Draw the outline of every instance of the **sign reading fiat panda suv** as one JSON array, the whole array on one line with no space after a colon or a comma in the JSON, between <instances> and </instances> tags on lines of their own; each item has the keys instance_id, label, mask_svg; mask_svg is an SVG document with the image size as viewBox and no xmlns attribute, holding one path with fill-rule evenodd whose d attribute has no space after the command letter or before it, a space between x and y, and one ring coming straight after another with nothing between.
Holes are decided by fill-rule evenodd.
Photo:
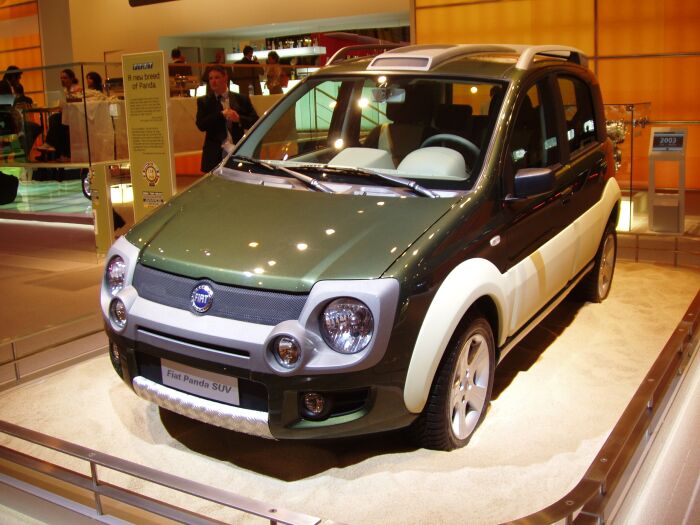
<instances>
[{"instance_id":1,"label":"sign reading fiat panda suv","mask_svg":"<svg viewBox=\"0 0 700 525\"><path fill-rule=\"evenodd\" d=\"M136 394L164 408L220 427L274 439L333 438L410 427L420 446L448 450L465 445L486 414L497 364L534 325L575 287L591 302L603 301L610 289L616 256L615 229L621 192L613 176L612 143L606 138L600 89L581 52L571 48L472 45L399 47L372 57L338 60L304 80L267 112L214 170L118 239L109 252L100 299L114 368Z\"/></svg>"}]
</instances>

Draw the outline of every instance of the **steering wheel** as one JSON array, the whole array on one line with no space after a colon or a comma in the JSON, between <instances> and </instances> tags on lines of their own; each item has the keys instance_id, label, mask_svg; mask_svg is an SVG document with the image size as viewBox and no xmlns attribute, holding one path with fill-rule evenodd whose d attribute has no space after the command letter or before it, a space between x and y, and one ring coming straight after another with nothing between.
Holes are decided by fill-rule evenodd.
<instances>
[{"instance_id":1,"label":"steering wheel","mask_svg":"<svg viewBox=\"0 0 700 525\"><path fill-rule=\"evenodd\" d=\"M420 146L421 148L435 145L443 143L451 144L454 148L464 155L465 152L472 157L472 162L468 164L472 166L479 156L480 150L474 143L467 139L458 135L444 133L431 136L424 140Z\"/></svg>"}]
</instances>

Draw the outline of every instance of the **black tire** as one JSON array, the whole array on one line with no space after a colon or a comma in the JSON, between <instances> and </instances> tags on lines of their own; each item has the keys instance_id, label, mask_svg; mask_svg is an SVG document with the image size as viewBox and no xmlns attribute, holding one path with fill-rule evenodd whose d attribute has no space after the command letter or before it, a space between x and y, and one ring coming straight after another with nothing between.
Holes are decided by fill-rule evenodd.
<instances>
[{"instance_id":1,"label":"black tire","mask_svg":"<svg viewBox=\"0 0 700 525\"><path fill-rule=\"evenodd\" d=\"M415 422L412 429L418 444L425 448L448 451L465 446L485 417L490 401L493 387L495 367L495 345L491 326L485 318L478 314L467 318L461 326L466 326L459 336L452 340L435 377L424 411Z\"/></svg>"},{"instance_id":2,"label":"black tire","mask_svg":"<svg viewBox=\"0 0 700 525\"><path fill-rule=\"evenodd\" d=\"M617 246L617 241L615 227L613 223L609 222L606 227L596 255L594 268L582 279L577 288L577 297L582 300L595 303L599 303L606 299L609 294L613 279L616 260Z\"/></svg>"}]
</instances>

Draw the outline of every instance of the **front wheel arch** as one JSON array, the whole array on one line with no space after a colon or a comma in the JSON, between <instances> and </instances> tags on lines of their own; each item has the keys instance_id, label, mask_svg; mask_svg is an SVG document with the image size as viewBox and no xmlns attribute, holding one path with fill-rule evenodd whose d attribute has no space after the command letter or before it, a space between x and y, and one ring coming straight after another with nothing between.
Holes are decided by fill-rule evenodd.
<instances>
[{"instance_id":1,"label":"front wheel arch","mask_svg":"<svg viewBox=\"0 0 700 525\"><path fill-rule=\"evenodd\" d=\"M426 448L446 451L465 446L484 419L490 403L494 382L496 363L496 346L492 326L486 315L473 306L463 318L450 341L436 372L425 407L410 429L418 445Z\"/></svg>"},{"instance_id":2,"label":"front wheel arch","mask_svg":"<svg viewBox=\"0 0 700 525\"><path fill-rule=\"evenodd\" d=\"M441 284L422 320L421 327L414 343L404 383L404 401L406 409L413 414L420 414L424 409L435 375L447 349L462 320L468 315L472 308L479 308L490 323L497 346L502 343L506 336L506 327L510 324L509 285L506 278L492 262L479 258L472 258L461 263L452 270Z\"/></svg>"}]
</instances>

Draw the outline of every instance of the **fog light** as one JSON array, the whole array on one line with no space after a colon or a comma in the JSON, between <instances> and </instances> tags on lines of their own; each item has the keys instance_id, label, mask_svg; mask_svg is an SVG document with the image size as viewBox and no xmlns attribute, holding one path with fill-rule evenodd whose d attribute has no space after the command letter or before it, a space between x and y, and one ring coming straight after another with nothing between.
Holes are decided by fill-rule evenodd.
<instances>
[{"instance_id":1,"label":"fog light","mask_svg":"<svg viewBox=\"0 0 700 525\"><path fill-rule=\"evenodd\" d=\"M118 374L122 377L122 372L120 356L120 351L118 347L114 343L110 342L109 345L109 353L111 362L113 367Z\"/></svg>"},{"instance_id":2,"label":"fog light","mask_svg":"<svg viewBox=\"0 0 700 525\"><path fill-rule=\"evenodd\" d=\"M326 408L326 398L321 394L312 392L303 394L303 399L304 407L308 415L315 416L321 416L324 412Z\"/></svg>"},{"instance_id":3,"label":"fog light","mask_svg":"<svg viewBox=\"0 0 700 525\"><path fill-rule=\"evenodd\" d=\"M293 337L287 336L281 336L274 341L273 348L273 352L278 363L286 368L293 368L298 363L301 356L301 349L299 343Z\"/></svg>"},{"instance_id":4,"label":"fog light","mask_svg":"<svg viewBox=\"0 0 700 525\"><path fill-rule=\"evenodd\" d=\"M110 351L111 357L113 362L118 363L120 362L120 357L119 350L117 346L111 343L110 344Z\"/></svg>"},{"instance_id":5,"label":"fog light","mask_svg":"<svg viewBox=\"0 0 700 525\"><path fill-rule=\"evenodd\" d=\"M126 324L127 320L127 310L125 305L121 299L116 298L111 302L110 307L110 318L113 323L120 328L124 328Z\"/></svg>"}]
</instances>

